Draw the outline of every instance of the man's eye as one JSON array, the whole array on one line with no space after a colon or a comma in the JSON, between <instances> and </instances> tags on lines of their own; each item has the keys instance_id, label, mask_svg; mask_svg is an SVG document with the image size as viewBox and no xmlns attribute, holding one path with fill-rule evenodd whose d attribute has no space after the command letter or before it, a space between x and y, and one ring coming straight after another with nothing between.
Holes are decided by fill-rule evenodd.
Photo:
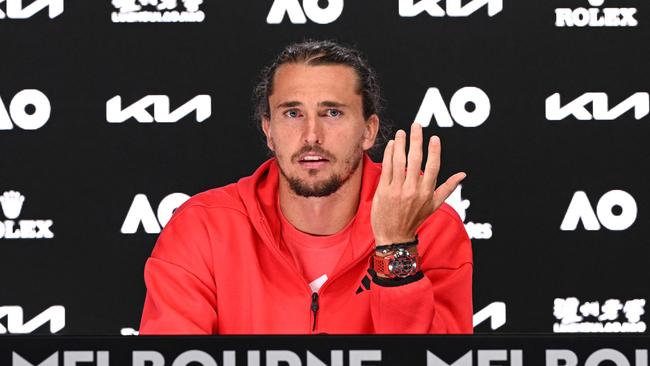
<instances>
[{"instance_id":1,"label":"man's eye","mask_svg":"<svg viewBox=\"0 0 650 366\"><path fill-rule=\"evenodd\" d=\"M327 112L326 112L329 117L338 117L342 114L341 111L340 111L336 109L328 109Z\"/></svg>"},{"instance_id":2,"label":"man's eye","mask_svg":"<svg viewBox=\"0 0 650 366\"><path fill-rule=\"evenodd\" d=\"M291 118L295 118L299 117L299 112L296 110L289 110L285 112L285 115Z\"/></svg>"}]
</instances>

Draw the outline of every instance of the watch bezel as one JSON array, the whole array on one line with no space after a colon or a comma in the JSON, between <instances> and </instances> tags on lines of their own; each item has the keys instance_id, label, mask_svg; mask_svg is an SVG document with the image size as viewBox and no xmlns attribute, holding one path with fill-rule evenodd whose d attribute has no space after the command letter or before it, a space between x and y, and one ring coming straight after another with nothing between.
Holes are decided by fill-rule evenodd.
<instances>
[{"instance_id":1,"label":"watch bezel","mask_svg":"<svg viewBox=\"0 0 650 366\"><path fill-rule=\"evenodd\" d=\"M416 257L412 256L405 248L401 248L396 250L388 264L388 271L394 276L399 278L403 278L414 275L418 271L417 265L417 261Z\"/></svg>"}]
</instances>

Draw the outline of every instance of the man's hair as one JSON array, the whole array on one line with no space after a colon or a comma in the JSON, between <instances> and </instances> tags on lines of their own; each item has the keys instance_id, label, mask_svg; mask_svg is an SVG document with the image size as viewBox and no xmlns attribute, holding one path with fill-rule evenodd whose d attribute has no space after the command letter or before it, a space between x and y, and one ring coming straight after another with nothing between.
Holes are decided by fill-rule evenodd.
<instances>
[{"instance_id":1,"label":"man's hair","mask_svg":"<svg viewBox=\"0 0 650 366\"><path fill-rule=\"evenodd\" d=\"M290 44L283 49L273 62L262 70L259 81L254 90L255 120L258 127L263 118L270 118L269 96L273 93L273 79L278 68L285 64L295 64L300 63L313 66L322 65L345 65L351 67L357 75L357 92L362 98L363 114L365 121L373 114L379 115L383 109L381 91L376 73L369 65L365 57L358 49L329 40L307 40L302 42ZM386 123L380 123L380 128L378 139L381 144L388 134Z\"/></svg>"}]
</instances>

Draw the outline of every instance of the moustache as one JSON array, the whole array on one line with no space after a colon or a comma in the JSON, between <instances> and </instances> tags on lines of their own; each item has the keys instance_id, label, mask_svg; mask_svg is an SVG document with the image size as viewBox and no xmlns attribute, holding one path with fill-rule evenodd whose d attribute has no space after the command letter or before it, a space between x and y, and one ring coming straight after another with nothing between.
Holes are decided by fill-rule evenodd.
<instances>
[{"instance_id":1,"label":"moustache","mask_svg":"<svg viewBox=\"0 0 650 366\"><path fill-rule=\"evenodd\" d=\"M300 158L302 156L309 153L313 153L319 155L328 160L333 162L337 160L333 155L324 149L319 146L315 145L305 145L295 153L292 156L292 161L298 161Z\"/></svg>"}]
</instances>

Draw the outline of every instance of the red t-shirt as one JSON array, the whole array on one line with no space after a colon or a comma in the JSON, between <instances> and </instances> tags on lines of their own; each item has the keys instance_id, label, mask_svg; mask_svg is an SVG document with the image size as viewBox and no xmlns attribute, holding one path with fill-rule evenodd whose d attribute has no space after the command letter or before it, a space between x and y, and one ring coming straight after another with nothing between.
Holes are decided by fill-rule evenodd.
<instances>
[{"instance_id":1,"label":"red t-shirt","mask_svg":"<svg viewBox=\"0 0 650 366\"><path fill-rule=\"evenodd\" d=\"M331 275L337 264L346 246L350 241L350 237L353 219L345 227L335 234L322 236L305 233L295 228L285 217L281 211L278 203L278 212L281 220L281 238L283 246L286 247L291 254L296 265L309 285L313 292L317 292L320 288Z\"/></svg>"}]
</instances>

